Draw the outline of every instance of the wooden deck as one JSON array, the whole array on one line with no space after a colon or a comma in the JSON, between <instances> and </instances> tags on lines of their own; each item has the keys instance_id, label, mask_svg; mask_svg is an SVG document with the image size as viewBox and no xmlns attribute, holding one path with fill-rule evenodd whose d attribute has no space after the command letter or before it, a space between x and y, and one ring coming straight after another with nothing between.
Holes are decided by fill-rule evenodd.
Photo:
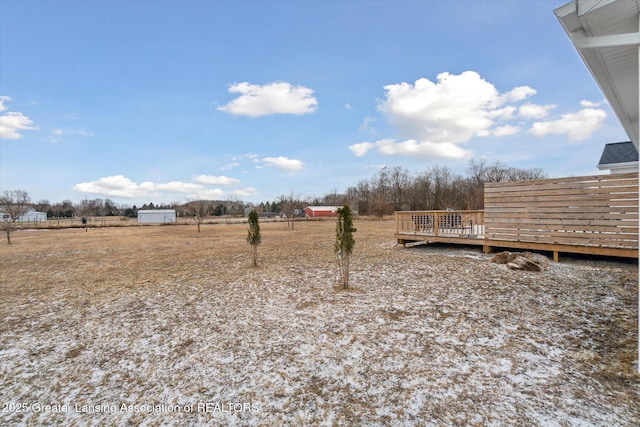
<instances>
[{"instance_id":1,"label":"wooden deck","mask_svg":"<svg viewBox=\"0 0 640 427\"><path fill-rule=\"evenodd\" d=\"M435 242L462 243L480 245L484 245L484 234L483 211L403 211L395 213L396 225L395 236L401 244L413 242Z\"/></svg>"},{"instance_id":2,"label":"wooden deck","mask_svg":"<svg viewBox=\"0 0 640 427\"><path fill-rule=\"evenodd\" d=\"M638 173L631 173L490 184L485 184L485 211L410 211L396 212L396 228L395 237L401 245L411 242L438 242L469 245L481 245L486 254L496 247L532 250L551 251L556 262L560 253L573 253L638 258Z\"/></svg>"}]
</instances>

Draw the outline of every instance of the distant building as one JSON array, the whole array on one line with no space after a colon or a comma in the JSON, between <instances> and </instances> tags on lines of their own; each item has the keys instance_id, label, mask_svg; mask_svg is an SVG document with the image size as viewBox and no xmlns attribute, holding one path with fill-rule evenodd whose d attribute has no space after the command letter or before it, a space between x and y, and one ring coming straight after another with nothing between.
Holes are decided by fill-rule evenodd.
<instances>
[{"instance_id":1,"label":"distant building","mask_svg":"<svg viewBox=\"0 0 640 427\"><path fill-rule=\"evenodd\" d=\"M620 173L638 172L638 152L632 142L626 142L610 143L606 144L597 167L601 170L609 170L611 174Z\"/></svg>"},{"instance_id":2,"label":"distant building","mask_svg":"<svg viewBox=\"0 0 640 427\"><path fill-rule=\"evenodd\" d=\"M155 223L176 223L176 211L173 209L155 209L153 210L138 210L138 223L142 224Z\"/></svg>"},{"instance_id":3,"label":"distant building","mask_svg":"<svg viewBox=\"0 0 640 427\"><path fill-rule=\"evenodd\" d=\"M31 209L21 216L17 218L17 222L47 222L47 214L44 212L40 212L33 210L35 209ZM0 211L0 219L7 221L10 221L10 215Z\"/></svg>"},{"instance_id":4,"label":"distant building","mask_svg":"<svg viewBox=\"0 0 640 427\"><path fill-rule=\"evenodd\" d=\"M35 210L31 209L19 218L18 221L25 222L46 222L47 220L47 214L44 212L39 212Z\"/></svg>"},{"instance_id":5,"label":"distant building","mask_svg":"<svg viewBox=\"0 0 640 427\"><path fill-rule=\"evenodd\" d=\"M337 209L341 208L341 206L309 206L304 209L305 216L310 218L323 217L329 217L337 215Z\"/></svg>"}]
</instances>

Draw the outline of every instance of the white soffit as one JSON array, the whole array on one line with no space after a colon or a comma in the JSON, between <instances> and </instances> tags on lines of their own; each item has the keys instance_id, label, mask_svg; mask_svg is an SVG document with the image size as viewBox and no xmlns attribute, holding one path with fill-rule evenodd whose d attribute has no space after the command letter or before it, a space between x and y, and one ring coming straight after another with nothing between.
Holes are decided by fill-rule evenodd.
<instances>
[{"instance_id":1,"label":"white soffit","mask_svg":"<svg viewBox=\"0 0 640 427\"><path fill-rule=\"evenodd\" d=\"M573 44L610 104L632 142L638 149L639 137L639 108L640 98L639 89L638 52L640 48L640 0L575 0L558 8L554 12Z\"/></svg>"}]
</instances>

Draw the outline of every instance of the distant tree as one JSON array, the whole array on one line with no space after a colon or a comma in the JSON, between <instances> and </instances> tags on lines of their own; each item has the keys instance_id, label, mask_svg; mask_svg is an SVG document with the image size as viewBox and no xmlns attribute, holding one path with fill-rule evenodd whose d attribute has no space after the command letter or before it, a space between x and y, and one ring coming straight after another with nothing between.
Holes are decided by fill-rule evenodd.
<instances>
[{"instance_id":1,"label":"distant tree","mask_svg":"<svg viewBox=\"0 0 640 427\"><path fill-rule=\"evenodd\" d=\"M135 218L136 216L136 214L133 208L125 208L123 211L123 215L128 218Z\"/></svg>"},{"instance_id":2,"label":"distant tree","mask_svg":"<svg viewBox=\"0 0 640 427\"><path fill-rule=\"evenodd\" d=\"M36 211L43 212L48 212L52 207L49 201L47 200L39 200L38 202L32 205L32 206Z\"/></svg>"},{"instance_id":3,"label":"distant tree","mask_svg":"<svg viewBox=\"0 0 640 427\"><path fill-rule=\"evenodd\" d=\"M369 215L371 212L371 186L367 179L358 182L357 186L358 202L358 206L357 204L359 214L364 215Z\"/></svg>"},{"instance_id":4,"label":"distant tree","mask_svg":"<svg viewBox=\"0 0 640 427\"><path fill-rule=\"evenodd\" d=\"M198 233L200 233L201 229L200 225L204 217L208 215L208 210L205 202L198 200L190 200L186 205L188 215L193 216L195 221L197 225Z\"/></svg>"},{"instance_id":5,"label":"distant tree","mask_svg":"<svg viewBox=\"0 0 640 427\"><path fill-rule=\"evenodd\" d=\"M113 200L109 199L105 199L104 202L104 206L103 215L108 216L117 216L120 214L120 210L117 205Z\"/></svg>"},{"instance_id":6,"label":"distant tree","mask_svg":"<svg viewBox=\"0 0 640 427\"><path fill-rule=\"evenodd\" d=\"M341 208L337 209L338 218L336 228L336 238L334 248L337 259L340 283L344 289L347 289L349 285L349 266L350 256L355 245L355 241L352 234L355 230L353 227L353 219L351 210L348 205L345 205Z\"/></svg>"},{"instance_id":7,"label":"distant tree","mask_svg":"<svg viewBox=\"0 0 640 427\"><path fill-rule=\"evenodd\" d=\"M473 200L473 209L482 209L484 206L484 183L518 181L542 179L547 177L546 173L540 168L533 168L529 169L510 167L498 160L492 164L487 164L486 160L471 160L467 171L470 175L469 180L472 185L467 192L473 193L471 197Z\"/></svg>"},{"instance_id":8,"label":"distant tree","mask_svg":"<svg viewBox=\"0 0 640 427\"><path fill-rule=\"evenodd\" d=\"M294 230L295 217L294 212L299 206L302 202L300 201L301 195L291 192L288 196L282 195L278 197L278 203L280 206L280 211L286 215L287 219L288 227L290 223L291 230Z\"/></svg>"},{"instance_id":9,"label":"distant tree","mask_svg":"<svg viewBox=\"0 0 640 427\"><path fill-rule=\"evenodd\" d=\"M256 267L258 266L258 246L261 242L261 238L259 220L259 216L256 210L254 208L249 214L248 218L249 224L249 228L247 237L247 241L251 246L253 262L253 266Z\"/></svg>"},{"instance_id":10,"label":"distant tree","mask_svg":"<svg viewBox=\"0 0 640 427\"><path fill-rule=\"evenodd\" d=\"M331 205L336 206L342 204L344 204L344 200L345 198L343 194L339 194L337 189L334 189L327 193L322 197L322 205Z\"/></svg>"},{"instance_id":11,"label":"distant tree","mask_svg":"<svg viewBox=\"0 0 640 427\"><path fill-rule=\"evenodd\" d=\"M2 217L2 223L6 233L7 239L7 243L11 244L10 234L14 223L31 208L32 204L29 196L27 192L22 190L16 190L12 191L5 191L2 197L0 197L0 214Z\"/></svg>"},{"instance_id":12,"label":"distant tree","mask_svg":"<svg viewBox=\"0 0 640 427\"><path fill-rule=\"evenodd\" d=\"M227 208L226 206L222 204L218 204L213 211L213 216L222 216L227 214Z\"/></svg>"}]
</instances>

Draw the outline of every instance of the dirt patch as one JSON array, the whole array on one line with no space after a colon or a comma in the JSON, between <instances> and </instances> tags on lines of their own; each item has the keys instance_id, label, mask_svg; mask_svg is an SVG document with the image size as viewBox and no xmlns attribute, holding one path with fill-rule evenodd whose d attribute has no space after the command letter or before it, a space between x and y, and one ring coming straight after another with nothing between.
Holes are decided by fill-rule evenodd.
<instances>
[{"instance_id":1,"label":"dirt patch","mask_svg":"<svg viewBox=\"0 0 640 427\"><path fill-rule=\"evenodd\" d=\"M15 232L12 245L0 245L0 395L7 408L0 415L2 425L78 424L350 425L479 425L488 424L633 425L640 417L640 378L635 371L637 343L637 263L608 260L563 259L540 272L513 271L493 262L478 250L418 246L403 248L394 244L394 222L361 221L357 224L356 245L351 263L351 290L343 291L337 284L333 252L334 222L298 222L294 232L281 223L263 224L258 267L253 269L246 224L206 224L199 234L194 226L105 228ZM46 411L35 405L58 405L69 411Z\"/></svg>"}]
</instances>

